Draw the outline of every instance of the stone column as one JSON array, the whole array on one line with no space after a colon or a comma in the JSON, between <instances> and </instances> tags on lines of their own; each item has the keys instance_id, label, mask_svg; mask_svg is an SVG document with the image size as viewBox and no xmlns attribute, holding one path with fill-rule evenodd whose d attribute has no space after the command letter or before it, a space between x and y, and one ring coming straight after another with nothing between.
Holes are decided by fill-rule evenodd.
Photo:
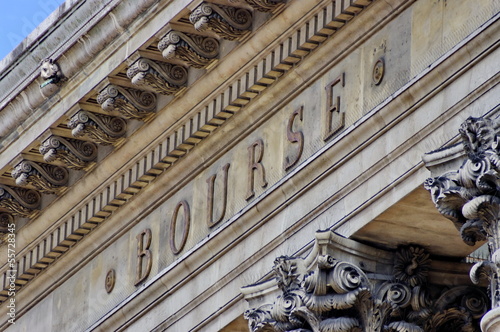
<instances>
[{"instance_id":1,"label":"stone column","mask_svg":"<svg viewBox=\"0 0 500 332\"><path fill-rule=\"evenodd\" d=\"M470 118L464 122L459 130L467 159L458 170L448 172L438 177L426 179L425 188L430 191L434 202L440 213L452 221L460 232L464 242L470 245L474 245L476 241L487 240L490 252L490 260L478 263L471 269L470 275L473 282L477 283L484 278L488 279L491 301L491 310L482 318L481 327L483 332L500 331L500 289L499 285L500 251L500 230L499 226L500 212L500 182L499 178L500 162L500 138L498 134L499 122L485 118Z\"/></svg>"}]
</instances>

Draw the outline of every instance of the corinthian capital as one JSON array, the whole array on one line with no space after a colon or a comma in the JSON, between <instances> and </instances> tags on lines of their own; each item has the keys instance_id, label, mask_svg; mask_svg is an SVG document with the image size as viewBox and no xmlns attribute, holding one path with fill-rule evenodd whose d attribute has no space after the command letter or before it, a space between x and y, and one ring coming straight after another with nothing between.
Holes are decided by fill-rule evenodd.
<instances>
[{"instance_id":1,"label":"corinthian capital","mask_svg":"<svg viewBox=\"0 0 500 332\"><path fill-rule=\"evenodd\" d=\"M153 93L109 84L100 92L97 98L97 102L100 104L102 109L109 112L113 111L117 111L126 118L144 120L152 115L156 107L157 99Z\"/></svg>"},{"instance_id":2,"label":"corinthian capital","mask_svg":"<svg viewBox=\"0 0 500 332\"><path fill-rule=\"evenodd\" d=\"M31 184L41 192L50 194L55 193L60 193L68 183L69 175L68 171L64 167L47 164L39 163L27 160L24 160L16 166L12 172L12 177L16 180L16 184L20 186L26 186L27 184Z\"/></svg>"},{"instance_id":3,"label":"corinthian capital","mask_svg":"<svg viewBox=\"0 0 500 332\"><path fill-rule=\"evenodd\" d=\"M500 168L500 159L497 129L493 121L483 118L469 118L464 122L459 130L461 136L464 149L467 155L467 159L460 169L448 172L438 177L426 179L425 188L431 192L433 201L441 214L453 221L460 230L464 241L470 245L474 244L473 238L484 239L484 234L493 235L499 218L498 211L500 200L499 188L500 188L499 174Z\"/></svg>"},{"instance_id":4,"label":"corinthian capital","mask_svg":"<svg viewBox=\"0 0 500 332\"><path fill-rule=\"evenodd\" d=\"M6 211L10 214L25 217L32 217L40 206L41 202L41 195L37 191L32 189L16 188L0 184L0 209Z\"/></svg>"},{"instance_id":5,"label":"corinthian capital","mask_svg":"<svg viewBox=\"0 0 500 332\"><path fill-rule=\"evenodd\" d=\"M389 332L404 331L418 332L429 331L451 331L478 330L479 320L488 308L488 300L486 295L479 287L461 286L443 290L442 294L432 292L427 286L427 275L431 261L425 249L415 246L399 248L395 255L394 271L391 281L370 280L367 273L359 266L316 251L314 260L297 258L283 257L276 258L273 270L276 286L280 289L273 303L267 303L245 312L244 317L248 320L249 330L253 332L311 331ZM262 294L262 284L255 286L256 293ZM306 260L315 264L304 264ZM452 326L448 325L450 321L454 322Z\"/></svg>"},{"instance_id":6,"label":"corinthian capital","mask_svg":"<svg viewBox=\"0 0 500 332\"><path fill-rule=\"evenodd\" d=\"M214 38L171 30L159 41L158 48L165 59L177 58L186 62L191 66L195 68L204 68L214 60L219 55L219 42Z\"/></svg>"},{"instance_id":7,"label":"corinthian capital","mask_svg":"<svg viewBox=\"0 0 500 332\"><path fill-rule=\"evenodd\" d=\"M74 115L73 115L67 125L72 131L72 135L75 137L80 137L85 136L91 139L95 142L102 145L108 145L113 144L119 140L126 132L126 122L123 118L108 116L90 112L83 110L81 110Z\"/></svg>"},{"instance_id":8,"label":"corinthian capital","mask_svg":"<svg viewBox=\"0 0 500 332\"><path fill-rule=\"evenodd\" d=\"M190 15L190 21L199 32L209 28L223 38L230 40L235 40L247 33L251 26L253 17L251 12L247 9L213 4L204 2L197 7Z\"/></svg>"},{"instance_id":9,"label":"corinthian capital","mask_svg":"<svg viewBox=\"0 0 500 332\"><path fill-rule=\"evenodd\" d=\"M188 76L188 72L187 69L179 65L164 63L145 58L140 58L132 64L127 71L127 75L133 84L139 86L146 88L154 92L167 95L175 94L183 88L186 84Z\"/></svg>"},{"instance_id":10,"label":"corinthian capital","mask_svg":"<svg viewBox=\"0 0 500 332\"><path fill-rule=\"evenodd\" d=\"M487 239L490 246L491 255L489 264L482 264L488 267L490 274L492 301L492 307L500 306L500 207L500 140L497 123L487 118L476 118L470 117L462 125L459 131L467 158L461 167L457 170L448 172L438 177L426 179L425 188L431 192L433 201L441 214L453 221L459 230L465 243L472 245L477 241ZM477 281L478 277L472 276L473 281ZM485 269L476 268L475 272Z\"/></svg>"},{"instance_id":11,"label":"corinthian capital","mask_svg":"<svg viewBox=\"0 0 500 332\"><path fill-rule=\"evenodd\" d=\"M96 159L97 155L97 147L94 143L78 140L65 138L57 136L51 136L43 142L39 150L46 162L53 162L57 160L65 164L68 168L77 169L82 169L86 167L88 163Z\"/></svg>"}]
</instances>

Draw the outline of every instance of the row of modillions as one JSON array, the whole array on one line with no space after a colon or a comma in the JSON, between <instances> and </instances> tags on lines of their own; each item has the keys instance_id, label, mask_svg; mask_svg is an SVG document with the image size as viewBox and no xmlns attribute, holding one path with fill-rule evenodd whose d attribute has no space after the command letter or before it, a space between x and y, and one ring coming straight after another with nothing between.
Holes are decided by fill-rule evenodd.
<instances>
[{"instance_id":1,"label":"row of modillions","mask_svg":"<svg viewBox=\"0 0 500 332\"><path fill-rule=\"evenodd\" d=\"M157 47L167 61L171 59L181 60L182 64L171 63L148 58L136 52L128 60L130 64L126 74L132 84L140 89L108 83L97 95L97 101L105 112L101 113L83 109L83 103L65 126L71 130L72 138L52 134L41 143L39 152L43 157L44 162L22 158L10 173L15 180L16 186L0 184L0 233L4 226L13 221L13 215L31 219L36 216L41 205L41 196L39 192L47 194L62 194L69 181L69 173L66 168L78 170L89 169L97 157L97 145L118 145L127 132L127 119L146 121L153 117L157 106L157 98L155 94L172 95L187 87L188 67L205 68L219 56L219 41L213 37L180 31L170 30L159 42ZM191 14L189 19L198 31L211 30L224 39L235 40L248 34L252 25L253 13L248 9L202 2ZM47 59L42 62L41 73L44 82L40 87L43 94L49 97L55 93L64 82L62 72L55 61ZM259 1L251 0L247 3L259 11L270 11L283 4L284 0Z\"/></svg>"}]
</instances>

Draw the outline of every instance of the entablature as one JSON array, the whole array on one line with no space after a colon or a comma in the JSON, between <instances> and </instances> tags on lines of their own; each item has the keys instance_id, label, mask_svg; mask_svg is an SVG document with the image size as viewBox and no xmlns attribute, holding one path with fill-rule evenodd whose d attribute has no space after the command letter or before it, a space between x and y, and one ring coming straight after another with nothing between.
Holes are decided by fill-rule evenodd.
<instances>
[{"instance_id":1,"label":"entablature","mask_svg":"<svg viewBox=\"0 0 500 332\"><path fill-rule=\"evenodd\" d=\"M151 123L164 108L180 102L180 95L196 95L192 102L175 112L186 121L167 135L163 134L162 141L147 154L125 167L123 173L109 185L102 185L104 191L99 193L82 207L68 206L76 212L64 236L53 221L41 216L49 226L42 234L55 230L59 235L54 248L60 248L59 240L65 243L65 251L77 242L74 234L86 234L100 223L216 129L281 77L372 1L361 1L341 2L324 1L314 6L304 3L278 1L266 4L274 10L251 13L254 7L262 8L265 4L239 2L235 12L245 13L239 19L247 22L237 28L242 32L235 33L235 26L225 29L236 34L232 37L219 37L221 20L229 20L220 13L209 19L218 21L216 31L198 31L189 20L189 11L182 7L169 23L162 27L135 51L120 44L120 35L115 41L103 43L101 52L94 44L92 54L97 55L89 64L78 64L82 71L66 68L65 57L44 61L42 90L50 97L41 104L51 103L51 110L40 117L36 124L20 132L15 144L5 145L2 159L3 179L12 175L17 184L51 195L36 206L42 211L66 194L67 190L49 190L50 181L42 192L40 182L17 180L28 176L13 170L21 161L62 167L70 173L64 187L71 187L88 172L93 169L146 123ZM165 69L169 66L178 70L171 75L179 81L179 89L171 95L158 92L159 85L168 86ZM134 67L141 59L156 68L146 70L149 76L146 86L136 76L139 67ZM42 252L35 248L25 249L33 255L34 250L42 256L30 261L45 260L44 256L59 257L63 252L53 253L48 246ZM106 56L119 47L127 53L125 61L117 62L118 56ZM210 81L214 77L223 84L215 88L208 83L199 91L193 92L194 87ZM25 270L29 281L43 269L33 269L30 262ZM294 14L281 17L278 23L271 20L285 9ZM222 57L229 58L231 65L220 71ZM251 25L248 20L255 15L260 15L259 24ZM141 10L149 10L158 18L160 8L145 9L145 5ZM18 277L20 288L25 284L22 272ZM28 232L33 239L39 225ZM172 52L180 52L174 61L170 61ZM220 8L220 2L214 2L211 8ZM160 71L164 74L163 83L158 80ZM174 124L178 119L170 117L168 124ZM215 46L220 44L224 51L222 55ZM234 4L226 4L225 11L235 11L228 8ZM17 223L19 227L29 222L23 220ZM266 24L272 33L260 28ZM86 80L85 84L77 87L82 79ZM57 214L63 216L66 211L59 210ZM194 76L188 73L194 67ZM41 215L39 211L28 216ZM104 63L108 69L100 69ZM243 65L244 58L250 61ZM57 74L51 76L50 69ZM206 7L209 3L199 3ZM225 43L224 38L232 40ZM233 75L227 80L227 74Z\"/></svg>"},{"instance_id":2,"label":"entablature","mask_svg":"<svg viewBox=\"0 0 500 332\"><path fill-rule=\"evenodd\" d=\"M60 100L72 106L43 133L44 138L53 135L98 144L97 166L91 160L88 169L94 169L93 178L84 176L84 171L71 171L68 193L57 199L70 209L62 211L46 203L40 217L28 226L34 231L23 233L22 244L29 243L38 233L53 239L49 246L42 246L38 240L21 250L19 266L20 276L17 286L22 288L93 230L98 227L137 194L147 188L152 181L183 159L192 150L191 161L197 157L203 161L203 167L213 161L212 153L220 155L222 150L205 154L196 152L193 148L213 133L230 118L245 107L254 107L257 101L262 108L266 106L264 92L276 83L283 85L305 80L303 60L312 53L354 15L354 11L336 10L347 2L322 1L311 9L302 1L278 2L277 11L266 14L267 21L257 30L245 35L243 41L227 42L210 31L197 32L194 28L187 28L189 11L183 10L179 21L166 25L138 49L117 60L118 56L105 63L111 68L102 69L106 77L101 73L89 71L89 79L71 101ZM192 68L181 59L165 59L158 47L159 41L171 27L212 38L225 45L217 57L204 68ZM138 54L153 61L188 68L187 85L171 95L159 93L149 86L137 86L127 74ZM73 132L81 134L82 121L73 129L73 117L81 111L93 114L95 118L113 117L126 122L126 132L114 143L97 142L90 134L73 136ZM111 107L113 97L105 91L111 84L124 90L137 91L156 98L156 110L143 117L126 119L118 107ZM46 163L38 149L44 140L39 139L15 157L27 156L27 160ZM413 82L404 88L405 102L413 98ZM258 141L252 146L255 158L262 151L263 141ZM189 180L177 179L169 172L172 179L177 181L174 190ZM10 175L16 165L12 161L4 176ZM343 76L339 76L339 85L330 84L331 89L343 84ZM285 11L289 18L279 17L279 10ZM338 121L335 128L343 128L344 122ZM351 130L367 120L365 116ZM287 26L288 30L278 30L278 26ZM120 146L133 152L127 154ZM359 11L364 6L352 6ZM347 53L343 51L338 57L344 57ZM318 73L326 69L317 67ZM112 162L110 156L119 158ZM317 55L315 61L322 61ZM333 125L328 134L334 130Z\"/></svg>"}]
</instances>

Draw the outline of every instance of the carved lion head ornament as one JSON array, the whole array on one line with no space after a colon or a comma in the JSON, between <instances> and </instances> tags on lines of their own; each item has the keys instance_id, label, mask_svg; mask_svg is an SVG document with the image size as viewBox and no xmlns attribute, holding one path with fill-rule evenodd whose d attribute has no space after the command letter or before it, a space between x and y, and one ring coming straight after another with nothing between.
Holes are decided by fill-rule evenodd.
<instances>
[{"instance_id":1,"label":"carved lion head ornament","mask_svg":"<svg viewBox=\"0 0 500 332\"><path fill-rule=\"evenodd\" d=\"M40 74L44 82L41 86L42 88L44 85L51 84L55 84L59 82L62 78L63 77L59 67L57 63L51 59L46 59L42 60L41 65Z\"/></svg>"}]
</instances>

